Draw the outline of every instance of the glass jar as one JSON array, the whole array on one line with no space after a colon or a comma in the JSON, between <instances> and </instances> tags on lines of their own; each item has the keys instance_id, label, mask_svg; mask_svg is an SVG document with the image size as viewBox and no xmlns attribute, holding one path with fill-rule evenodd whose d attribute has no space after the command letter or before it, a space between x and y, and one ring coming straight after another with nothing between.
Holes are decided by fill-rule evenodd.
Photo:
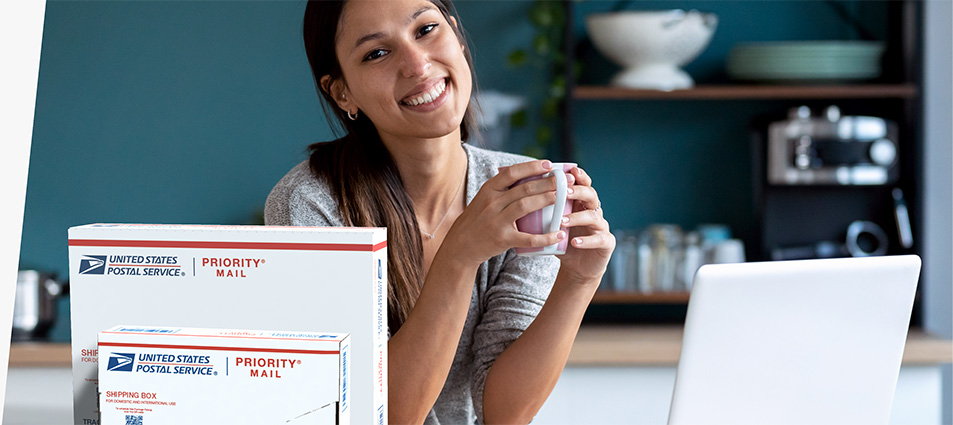
<instances>
[{"instance_id":1,"label":"glass jar","mask_svg":"<svg viewBox=\"0 0 953 425\"><path fill-rule=\"evenodd\" d=\"M616 247L612 254L602 283L600 286L600 290L622 292L632 292L637 291L637 244L638 236L637 232L630 230L615 230L613 232L617 242Z\"/></svg>"},{"instance_id":2,"label":"glass jar","mask_svg":"<svg viewBox=\"0 0 953 425\"><path fill-rule=\"evenodd\" d=\"M678 279L678 268L681 262L683 238L681 227L673 224L658 224L647 227L641 234L638 243L638 284L640 292L649 293L658 291L665 292L684 290Z\"/></svg>"},{"instance_id":3,"label":"glass jar","mask_svg":"<svg viewBox=\"0 0 953 425\"><path fill-rule=\"evenodd\" d=\"M681 265L679 268L679 284L685 291L691 291L694 276L696 272L705 262L705 253L700 233L696 231L686 232L684 239L684 252Z\"/></svg>"}]
</instances>

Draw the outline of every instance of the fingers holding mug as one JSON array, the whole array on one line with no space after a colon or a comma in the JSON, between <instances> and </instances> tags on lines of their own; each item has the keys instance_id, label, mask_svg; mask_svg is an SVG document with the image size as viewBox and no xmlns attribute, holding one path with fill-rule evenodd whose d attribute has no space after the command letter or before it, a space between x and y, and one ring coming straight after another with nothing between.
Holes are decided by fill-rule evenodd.
<instances>
[{"instance_id":1,"label":"fingers holding mug","mask_svg":"<svg viewBox=\"0 0 953 425\"><path fill-rule=\"evenodd\" d=\"M562 225L562 218L572 212L574 202L568 197L571 190L568 182L570 178L569 172L577 166L573 163L553 163L551 172L521 180L514 187L526 182L543 178L555 177L555 199L550 198L549 205L533 210L516 220L516 228L522 233L538 235L553 234L562 230L564 235L566 230ZM560 255L565 254L569 239L564 237L555 242L543 247L519 246L515 249L518 255Z\"/></svg>"},{"instance_id":2,"label":"fingers holding mug","mask_svg":"<svg viewBox=\"0 0 953 425\"><path fill-rule=\"evenodd\" d=\"M588 227L595 231L602 230L608 231L609 227L607 220L603 216L601 208L599 209L586 209L574 212L564 217L563 218L562 225L567 228L580 227Z\"/></svg>"},{"instance_id":3,"label":"fingers holding mug","mask_svg":"<svg viewBox=\"0 0 953 425\"><path fill-rule=\"evenodd\" d=\"M574 167L570 172L571 176L572 175L576 185L588 186L592 186L592 180L590 176L582 168L578 167Z\"/></svg>"},{"instance_id":4,"label":"fingers holding mug","mask_svg":"<svg viewBox=\"0 0 953 425\"><path fill-rule=\"evenodd\" d=\"M601 204L597 191L591 185L577 185L572 188L572 194L571 192L568 199L575 201L573 211L593 210L602 211Z\"/></svg>"},{"instance_id":5,"label":"fingers holding mug","mask_svg":"<svg viewBox=\"0 0 953 425\"><path fill-rule=\"evenodd\" d=\"M552 196L557 190L557 181L556 177L547 173L544 178L530 179L524 179L511 187L507 191L503 193L499 199L504 208L507 208L513 204L521 202L528 198L544 194ZM534 209L543 208L540 206ZM526 211L523 214L530 212Z\"/></svg>"},{"instance_id":6,"label":"fingers holding mug","mask_svg":"<svg viewBox=\"0 0 953 425\"><path fill-rule=\"evenodd\" d=\"M495 189L499 191L505 191L522 183L539 177L549 172L554 168L554 164L548 160L536 160L498 168L498 174L489 180L484 186L488 184Z\"/></svg>"},{"instance_id":7,"label":"fingers holding mug","mask_svg":"<svg viewBox=\"0 0 953 425\"><path fill-rule=\"evenodd\" d=\"M556 230L550 230L549 226L541 227L538 233L535 228L528 232L520 228L520 224L519 220L523 217L537 213L543 209L554 204L558 199L558 193L548 192L541 193L531 194L515 200L507 205L502 211L502 217L507 221L511 222L516 221L518 229L527 233L532 233L536 234L545 233L549 233Z\"/></svg>"}]
</instances>

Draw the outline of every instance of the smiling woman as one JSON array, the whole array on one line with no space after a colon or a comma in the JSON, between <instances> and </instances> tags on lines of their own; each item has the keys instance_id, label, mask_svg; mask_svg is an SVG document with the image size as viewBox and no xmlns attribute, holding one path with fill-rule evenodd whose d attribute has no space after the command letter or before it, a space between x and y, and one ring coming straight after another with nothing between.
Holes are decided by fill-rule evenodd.
<instances>
[{"instance_id":1,"label":"smiling woman","mask_svg":"<svg viewBox=\"0 0 953 425\"><path fill-rule=\"evenodd\" d=\"M461 26L450 0L309 1L304 16L304 42L312 73L330 121L333 115L346 135L337 140L310 145L311 158L292 169L274 188L266 201L265 221L271 225L387 227L388 234L388 362L389 421L396 424L528 423L550 394L563 368L585 309L600 281L615 243L588 174L574 166L566 178L573 207L559 231L543 234L522 233L516 228L516 219L556 202L557 182L553 176L518 185L518 181L552 171L552 162L477 148L466 143L473 133L473 65ZM560 256L518 256L513 249L543 247L570 238L570 247Z\"/></svg>"},{"instance_id":2,"label":"smiling woman","mask_svg":"<svg viewBox=\"0 0 953 425\"><path fill-rule=\"evenodd\" d=\"M323 91L342 109L354 116L363 113L375 126L385 144L398 142L403 138L434 138L443 136L457 129L462 118L469 110L472 68L469 53L463 42L463 37L453 17L440 11L435 3L425 2L409 14L401 10L400 2L358 2L346 6L336 36L334 51L344 79L332 72L316 76ZM380 17L390 13L405 13L391 22L382 21Z\"/></svg>"}]
</instances>

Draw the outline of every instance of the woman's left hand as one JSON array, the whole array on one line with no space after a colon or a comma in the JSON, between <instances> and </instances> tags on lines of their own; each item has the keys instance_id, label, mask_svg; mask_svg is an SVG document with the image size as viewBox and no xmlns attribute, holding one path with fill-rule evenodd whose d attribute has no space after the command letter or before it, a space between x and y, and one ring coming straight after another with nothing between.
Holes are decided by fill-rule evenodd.
<instances>
[{"instance_id":1,"label":"woman's left hand","mask_svg":"<svg viewBox=\"0 0 953 425\"><path fill-rule=\"evenodd\" d=\"M573 212L564 218L562 226L569 229L569 244L565 255L559 256L561 263L561 271L570 273L569 275L583 282L600 282L606 270L608 262L616 244L615 237L610 231L608 222L604 218L600 200L596 191L592 186L592 178L582 169L574 166L568 177L572 190L567 199L573 200Z\"/></svg>"}]
</instances>

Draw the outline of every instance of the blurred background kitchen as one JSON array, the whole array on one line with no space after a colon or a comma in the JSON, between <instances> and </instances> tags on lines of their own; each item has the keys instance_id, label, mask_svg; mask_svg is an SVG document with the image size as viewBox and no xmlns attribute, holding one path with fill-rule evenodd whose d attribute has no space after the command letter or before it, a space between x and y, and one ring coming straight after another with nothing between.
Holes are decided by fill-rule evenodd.
<instances>
[{"instance_id":1,"label":"blurred background kitchen","mask_svg":"<svg viewBox=\"0 0 953 425\"><path fill-rule=\"evenodd\" d=\"M628 359L599 357L610 349L595 347L571 364L552 398L579 399L563 382L608 388L599 398L609 406L637 399L635 408L607 408L584 418L603 423L659 423L665 420L679 341L676 327L683 320L694 270L704 263L914 253L925 259L912 325L930 354L904 362L892 423L952 423L949 359L953 290L951 210L951 3L947 1L456 1L456 6L472 47L480 93L484 146L579 164L592 175L619 243L603 284L586 317L587 328L611 333L580 334L597 343L620 329L638 329L676 357ZM295 164L306 159L306 145L334 138L316 94L300 38L304 1L51 1L47 3L21 252L15 332L15 343L11 366L31 373L11 374L5 418L24 424L48 407L29 403L30 394L66 375L66 406L68 419L69 312L66 228L94 222L259 224L268 190ZM573 416L547 403L538 423L573 423ZM646 383L633 390L624 380Z\"/></svg>"}]
</instances>

